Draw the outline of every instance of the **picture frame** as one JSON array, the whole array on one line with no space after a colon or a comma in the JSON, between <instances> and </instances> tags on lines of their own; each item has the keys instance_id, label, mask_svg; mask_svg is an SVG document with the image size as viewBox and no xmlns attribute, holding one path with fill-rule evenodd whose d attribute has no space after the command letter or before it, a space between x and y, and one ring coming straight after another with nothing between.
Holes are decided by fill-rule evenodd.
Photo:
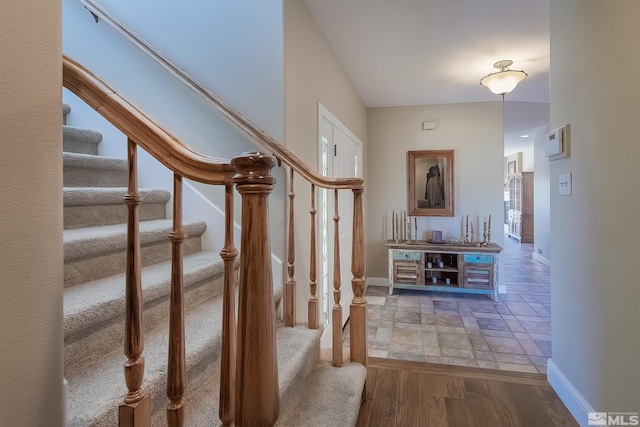
<instances>
[{"instance_id":1,"label":"picture frame","mask_svg":"<svg viewBox=\"0 0 640 427\"><path fill-rule=\"evenodd\" d=\"M517 163L514 159L513 161L508 162L508 174L513 174L517 172Z\"/></svg>"},{"instance_id":2,"label":"picture frame","mask_svg":"<svg viewBox=\"0 0 640 427\"><path fill-rule=\"evenodd\" d=\"M408 205L408 215L414 216L454 217L454 150L420 150L420 151L407 151Z\"/></svg>"}]
</instances>

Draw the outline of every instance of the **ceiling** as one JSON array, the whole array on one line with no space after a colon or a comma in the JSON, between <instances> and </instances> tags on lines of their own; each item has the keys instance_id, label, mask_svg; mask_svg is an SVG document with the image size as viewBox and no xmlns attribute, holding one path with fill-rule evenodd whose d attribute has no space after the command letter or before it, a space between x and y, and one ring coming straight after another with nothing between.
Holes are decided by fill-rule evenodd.
<instances>
[{"instance_id":1,"label":"ceiling","mask_svg":"<svg viewBox=\"0 0 640 427\"><path fill-rule=\"evenodd\" d=\"M510 69L524 70L528 75L505 99L505 154L520 151L530 143L532 138L520 138L549 123L549 0L304 0L307 6L338 59L367 107L404 106L499 101L500 97L479 84L481 78L494 71L493 65L497 60L509 59L514 62Z\"/></svg>"}]
</instances>

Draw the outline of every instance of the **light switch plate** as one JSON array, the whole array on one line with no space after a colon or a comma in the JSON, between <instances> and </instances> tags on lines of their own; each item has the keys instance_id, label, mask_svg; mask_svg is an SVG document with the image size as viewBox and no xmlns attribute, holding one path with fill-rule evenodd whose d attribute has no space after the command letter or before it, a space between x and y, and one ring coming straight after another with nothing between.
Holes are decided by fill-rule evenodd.
<instances>
[{"instance_id":1,"label":"light switch plate","mask_svg":"<svg viewBox=\"0 0 640 427\"><path fill-rule=\"evenodd\" d=\"M572 180L571 173L562 173L564 174L559 174L559 195L562 196L570 196L572 193Z\"/></svg>"}]
</instances>

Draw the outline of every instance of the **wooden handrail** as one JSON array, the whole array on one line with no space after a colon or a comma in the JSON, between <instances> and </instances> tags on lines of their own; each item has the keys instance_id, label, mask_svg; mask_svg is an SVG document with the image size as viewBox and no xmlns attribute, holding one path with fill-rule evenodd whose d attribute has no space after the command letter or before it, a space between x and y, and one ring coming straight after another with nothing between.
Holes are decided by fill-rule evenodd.
<instances>
[{"instance_id":1,"label":"wooden handrail","mask_svg":"<svg viewBox=\"0 0 640 427\"><path fill-rule=\"evenodd\" d=\"M88 9L97 16L126 37L132 43L173 75L184 83L192 90L214 105L219 111L245 133L310 182L321 188L332 189L355 189L363 186L363 178L334 178L323 176L280 143L257 126L229 104L209 89L194 77L173 63L157 49L143 39L129 27L110 13L94 0L78 0Z\"/></svg>"},{"instance_id":2,"label":"wooden handrail","mask_svg":"<svg viewBox=\"0 0 640 427\"><path fill-rule=\"evenodd\" d=\"M219 413L223 425L271 425L278 419L279 403L277 358L275 342L275 320L267 206L274 180L270 173L274 159L259 153L246 153L231 160L206 156L194 151L153 121L100 79L66 55L63 59L63 85L103 116L127 136L134 158L137 144L174 173L177 181L182 182L182 177L203 183L225 186L226 216L225 248L220 252L225 264L222 365L225 372L222 376ZM354 197L352 266L354 298L350 306L351 324L351 360L367 365L366 300L364 296L365 277L364 272L363 179L359 178L332 178L321 175L190 75L170 62L158 51L92 0L79 0L106 22L115 28L169 72L211 103L242 131L289 166L291 175L288 252L288 280L285 287L285 303L288 325L295 324L295 278L294 199L293 174L297 173L311 184L311 223L309 328L318 328L315 187L334 190L334 215L333 366L341 366L343 362L341 327L342 323L338 190L352 190ZM131 258L127 303L133 306L127 312L132 318L127 327L125 377L129 392L120 408L120 425L139 425L128 420L149 420L149 397L141 387L144 370L140 276L139 251L134 250L127 256ZM173 345L170 349L167 418L171 426L182 425L184 418L184 393L185 377L183 308L181 250L183 235L180 224L181 212L177 212L172 237L174 249L171 314L174 319L171 323ZM233 266L238 252L233 245L232 189L234 184L242 197L242 224L239 293L237 331L235 323L234 279ZM129 187L130 235L132 247L139 246L137 224L139 198L135 176ZM175 191L176 204L181 200L181 185Z\"/></svg>"},{"instance_id":3,"label":"wooden handrail","mask_svg":"<svg viewBox=\"0 0 640 427\"><path fill-rule=\"evenodd\" d=\"M122 132L169 169L180 176L204 183L218 185L224 185L230 181L235 172L228 159L215 158L200 154L188 148L175 137L158 125L100 79L81 65L64 55L63 60L63 85L75 94L104 117Z\"/></svg>"}]
</instances>

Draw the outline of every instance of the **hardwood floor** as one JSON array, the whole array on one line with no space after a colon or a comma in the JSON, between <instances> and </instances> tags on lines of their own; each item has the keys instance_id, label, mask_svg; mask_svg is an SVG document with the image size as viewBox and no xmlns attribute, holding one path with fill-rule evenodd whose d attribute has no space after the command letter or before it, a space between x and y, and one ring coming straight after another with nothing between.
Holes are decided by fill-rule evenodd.
<instances>
[{"instance_id":1,"label":"hardwood floor","mask_svg":"<svg viewBox=\"0 0 640 427\"><path fill-rule=\"evenodd\" d=\"M366 401L362 404L357 423L358 427L370 426L481 427L525 426L530 427L579 426L548 383L544 374L528 374L487 369L395 360L370 357L366 387Z\"/></svg>"}]
</instances>

